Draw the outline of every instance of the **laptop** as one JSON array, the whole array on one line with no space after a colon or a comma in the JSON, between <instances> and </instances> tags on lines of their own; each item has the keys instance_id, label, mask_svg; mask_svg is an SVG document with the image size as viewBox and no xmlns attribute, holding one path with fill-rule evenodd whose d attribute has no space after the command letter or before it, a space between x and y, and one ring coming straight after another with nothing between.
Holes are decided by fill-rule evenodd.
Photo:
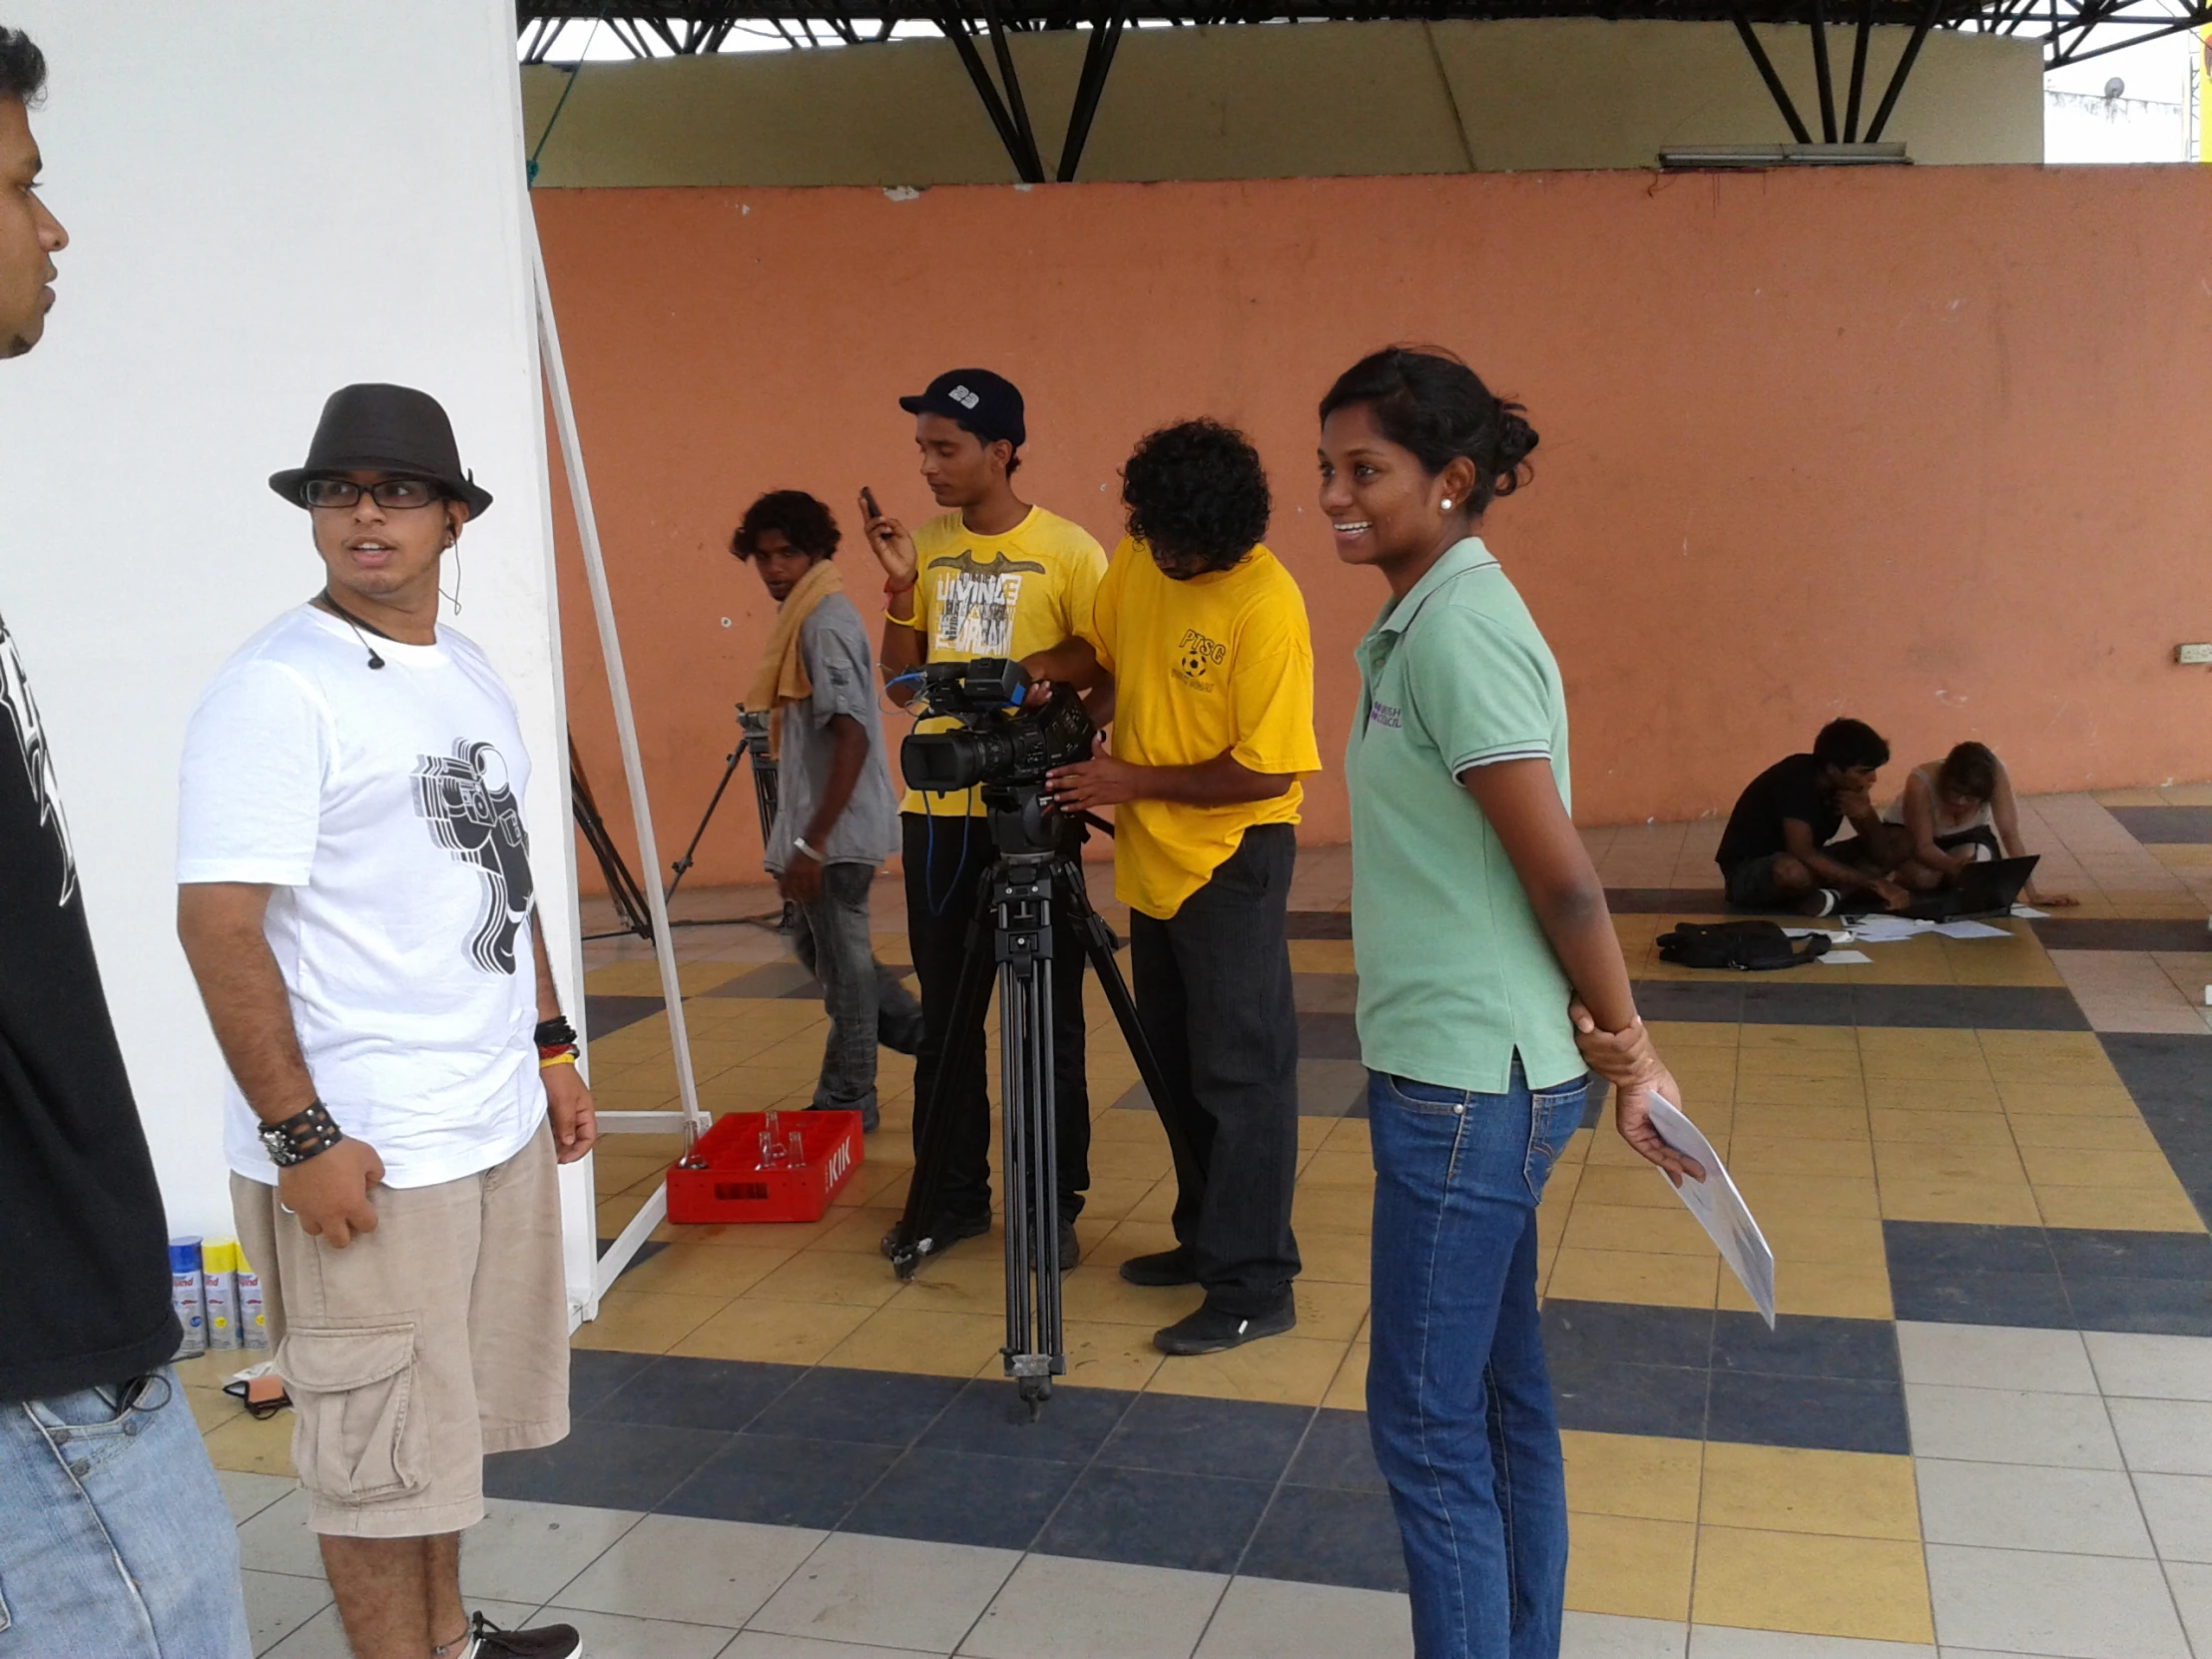
<instances>
[{"instance_id":1,"label":"laptop","mask_svg":"<svg viewBox=\"0 0 2212 1659\"><path fill-rule=\"evenodd\" d=\"M1971 863L1964 868L1952 885L1926 895L1900 913L1909 918L1936 921L1971 919L2008 915L2039 861L2039 854Z\"/></svg>"}]
</instances>

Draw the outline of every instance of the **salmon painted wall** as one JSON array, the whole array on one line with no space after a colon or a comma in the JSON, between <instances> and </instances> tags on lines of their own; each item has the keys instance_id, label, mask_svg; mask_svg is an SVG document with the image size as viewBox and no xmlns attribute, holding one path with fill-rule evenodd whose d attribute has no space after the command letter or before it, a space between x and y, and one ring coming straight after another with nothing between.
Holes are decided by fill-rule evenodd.
<instances>
[{"instance_id":1,"label":"salmon painted wall","mask_svg":"<svg viewBox=\"0 0 2212 1659\"><path fill-rule=\"evenodd\" d=\"M772 610L754 575L724 552L731 526L756 491L799 486L830 500L852 538L839 560L872 628L880 579L853 531L860 483L910 522L930 512L895 397L954 364L996 366L1025 389L1032 432L1021 489L1112 543L1119 527L1117 465L1147 427L1202 412L1244 425L1268 462L1278 501L1270 541L1304 585L1315 631L1325 776L1309 785L1308 839L1342 840L1348 819L1337 767L1357 695L1350 653L1382 596L1379 578L1339 566L1314 501L1314 405L1336 372L1379 342L1441 341L1526 405L1541 437L1533 486L1492 509L1487 539L1520 584L1562 664L1571 706L1577 819L1593 825L1725 813L1744 780L1841 712L1872 720L1910 763L1971 736L1995 745L2030 792L2204 779L2212 683L2171 661L2176 642L2212 638L2212 170L2180 168L1842 170L1713 177L1616 173L932 190L907 200L865 189L541 191L535 197L627 653L664 859L680 851L713 788ZM624 840L611 715L570 540L562 578L572 720L586 762ZM695 882L759 878L749 793L731 798L701 853Z\"/></svg>"}]
</instances>

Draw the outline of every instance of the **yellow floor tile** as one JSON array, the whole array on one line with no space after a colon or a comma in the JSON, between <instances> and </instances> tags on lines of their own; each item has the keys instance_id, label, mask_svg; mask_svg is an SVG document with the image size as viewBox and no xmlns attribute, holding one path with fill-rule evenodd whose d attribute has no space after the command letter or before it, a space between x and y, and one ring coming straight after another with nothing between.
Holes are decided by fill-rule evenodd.
<instances>
[{"instance_id":1,"label":"yellow floor tile","mask_svg":"<svg viewBox=\"0 0 2212 1659\"><path fill-rule=\"evenodd\" d=\"M1876 1171L1870 1143L1857 1140L1832 1140L1793 1136L1754 1135L1740 1130L1732 1136L1725 1161L1733 1176L1754 1172L1778 1174L1835 1175L1872 1179Z\"/></svg>"},{"instance_id":2,"label":"yellow floor tile","mask_svg":"<svg viewBox=\"0 0 2212 1659\"><path fill-rule=\"evenodd\" d=\"M1863 1076L1859 1057L1855 1049L1810 1049L1775 1047L1761 1048L1747 1047L1739 1051L1737 1076L1740 1084L1753 1079L1790 1077L1857 1080Z\"/></svg>"},{"instance_id":3,"label":"yellow floor tile","mask_svg":"<svg viewBox=\"0 0 2212 1659\"><path fill-rule=\"evenodd\" d=\"M1575 1611L1683 1622L1689 1617L1697 1528L1686 1522L1580 1513L1569 1516L1570 1548L1565 1606Z\"/></svg>"},{"instance_id":4,"label":"yellow floor tile","mask_svg":"<svg viewBox=\"0 0 2212 1659\"><path fill-rule=\"evenodd\" d=\"M2206 1222L2177 1181L2165 1191L2036 1186L2034 1191L2043 1224L2047 1227L2204 1233Z\"/></svg>"},{"instance_id":5,"label":"yellow floor tile","mask_svg":"<svg viewBox=\"0 0 2212 1659\"><path fill-rule=\"evenodd\" d=\"M1700 1441L1654 1436L1567 1430L1562 1432L1569 1510L1581 1514L1627 1516L1686 1522L1697 1520L1703 1447Z\"/></svg>"},{"instance_id":6,"label":"yellow floor tile","mask_svg":"<svg viewBox=\"0 0 2212 1659\"><path fill-rule=\"evenodd\" d=\"M1117 1263L1098 1262L1082 1265L1064 1278L1066 1319L1095 1324L1129 1325L1150 1332L1181 1319L1194 1310L1203 1299L1203 1292L1196 1286L1157 1288L1133 1286L1120 1277Z\"/></svg>"},{"instance_id":7,"label":"yellow floor tile","mask_svg":"<svg viewBox=\"0 0 2212 1659\"><path fill-rule=\"evenodd\" d=\"M1365 1234L1338 1233L1314 1229L1300 1229L1297 1236L1303 1267L1302 1278L1365 1287L1370 1283L1371 1243Z\"/></svg>"},{"instance_id":8,"label":"yellow floor tile","mask_svg":"<svg viewBox=\"0 0 2212 1659\"><path fill-rule=\"evenodd\" d=\"M1366 1383L1370 1350L1367 1343L1355 1343L1347 1353L1322 1402L1325 1406L1336 1409L1366 1410Z\"/></svg>"},{"instance_id":9,"label":"yellow floor tile","mask_svg":"<svg viewBox=\"0 0 2212 1659\"><path fill-rule=\"evenodd\" d=\"M600 1199L595 1206L595 1223L599 1238L617 1238L648 1200L649 1194L631 1193Z\"/></svg>"},{"instance_id":10,"label":"yellow floor tile","mask_svg":"<svg viewBox=\"0 0 2212 1659\"><path fill-rule=\"evenodd\" d=\"M1348 974L1355 972L1353 943L1349 940L1292 939L1288 943L1294 973L1325 973Z\"/></svg>"},{"instance_id":11,"label":"yellow floor tile","mask_svg":"<svg viewBox=\"0 0 2212 1659\"><path fill-rule=\"evenodd\" d=\"M1144 1389L1165 1359L1152 1345L1151 1332L1136 1326L1094 1324L1070 1320L1064 1324L1063 1337L1069 1372L1058 1382L1079 1386L1099 1386L1130 1390Z\"/></svg>"},{"instance_id":12,"label":"yellow floor tile","mask_svg":"<svg viewBox=\"0 0 2212 1659\"><path fill-rule=\"evenodd\" d=\"M881 1238L895 1228L902 1216L901 1208L871 1205L836 1209L824 1218L830 1225L811 1248L880 1257Z\"/></svg>"},{"instance_id":13,"label":"yellow floor tile","mask_svg":"<svg viewBox=\"0 0 2212 1659\"><path fill-rule=\"evenodd\" d=\"M573 1347L646 1354L665 1354L732 1302L730 1296L686 1294L652 1294L616 1286L601 1300L598 1318L579 1327L571 1339Z\"/></svg>"},{"instance_id":14,"label":"yellow floor tile","mask_svg":"<svg viewBox=\"0 0 2212 1659\"><path fill-rule=\"evenodd\" d=\"M787 1301L877 1307L888 1301L901 1287L888 1262L847 1252L805 1250L758 1282L747 1294L753 1297ZM982 1239L968 1248L987 1255Z\"/></svg>"},{"instance_id":15,"label":"yellow floor tile","mask_svg":"<svg viewBox=\"0 0 2212 1659\"><path fill-rule=\"evenodd\" d=\"M1836 1107L1862 1111L1866 1104L1867 1086L1858 1076L1830 1077L1775 1075L1742 1077L1737 1083L1732 1097L1739 1114L1747 1107Z\"/></svg>"},{"instance_id":16,"label":"yellow floor tile","mask_svg":"<svg viewBox=\"0 0 2212 1659\"><path fill-rule=\"evenodd\" d=\"M670 1160L649 1155L600 1151L593 1154L594 1187L602 1198L622 1193L642 1183L659 1180Z\"/></svg>"},{"instance_id":17,"label":"yellow floor tile","mask_svg":"<svg viewBox=\"0 0 2212 1659\"><path fill-rule=\"evenodd\" d=\"M1866 1085L1868 1101L1872 1109L1923 1110L1993 1113L2001 1110L1998 1088L1977 1058L1971 1071L1953 1070L1944 1062L1933 1062L1930 1076L1869 1075Z\"/></svg>"},{"instance_id":18,"label":"yellow floor tile","mask_svg":"<svg viewBox=\"0 0 2212 1659\"><path fill-rule=\"evenodd\" d=\"M870 1316L871 1310L854 1306L759 1301L740 1298L700 1326L668 1352L685 1357L768 1362L805 1366L817 1364Z\"/></svg>"},{"instance_id":19,"label":"yellow floor tile","mask_svg":"<svg viewBox=\"0 0 2212 1659\"><path fill-rule=\"evenodd\" d=\"M1302 1276L1294 1284L1298 1336L1348 1344L1361 1335L1369 1314L1369 1297L1367 1287L1331 1283Z\"/></svg>"},{"instance_id":20,"label":"yellow floor tile","mask_svg":"<svg viewBox=\"0 0 2212 1659\"><path fill-rule=\"evenodd\" d=\"M1300 1115L1297 1125L1297 1143L1303 1153L1310 1153L1320 1149L1330 1136L1336 1120Z\"/></svg>"},{"instance_id":21,"label":"yellow floor tile","mask_svg":"<svg viewBox=\"0 0 2212 1659\"><path fill-rule=\"evenodd\" d=\"M1578 1183L1575 1198L1576 1205L1585 1203L1644 1208L1674 1209L1680 1204L1673 1189L1649 1164L1639 1158L1629 1165L1592 1165L1585 1170Z\"/></svg>"},{"instance_id":22,"label":"yellow floor tile","mask_svg":"<svg viewBox=\"0 0 2212 1659\"><path fill-rule=\"evenodd\" d=\"M1859 1043L1856 1031L1851 1026L1746 1023L1740 1027L1739 1048L1746 1056L1760 1051L1815 1052L1835 1054L1857 1052Z\"/></svg>"},{"instance_id":23,"label":"yellow floor tile","mask_svg":"<svg viewBox=\"0 0 2212 1659\"><path fill-rule=\"evenodd\" d=\"M1361 1118L1345 1118L1332 1120L1321 1120L1332 1124L1326 1144L1330 1151L1357 1151L1369 1154L1372 1161L1372 1139L1369 1121Z\"/></svg>"},{"instance_id":24,"label":"yellow floor tile","mask_svg":"<svg viewBox=\"0 0 2212 1659\"><path fill-rule=\"evenodd\" d=\"M244 1412L243 1404L217 1386L186 1385L185 1394L201 1432L205 1435ZM240 1358L235 1353L231 1358Z\"/></svg>"},{"instance_id":25,"label":"yellow floor tile","mask_svg":"<svg viewBox=\"0 0 2212 1659\"><path fill-rule=\"evenodd\" d=\"M2115 1082L2081 1083L2062 1081L2039 1082L2030 1080L2000 1082L1997 1089L2005 1113L2012 1117L2047 1115L2127 1118L2140 1121L2139 1111L2123 1086Z\"/></svg>"},{"instance_id":26,"label":"yellow floor tile","mask_svg":"<svg viewBox=\"0 0 2212 1659\"><path fill-rule=\"evenodd\" d=\"M1873 1180L1843 1176L1819 1176L1758 1173L1745 1174L1737 1183L1756 1216L1788 1210L1804 1214L1873 1217L1882 1215L1877 1185Z\"/></svg>"},{"instance_id":27,"label":"yellow floor tile","mask_svg":"<svg viewBox=\"0 0 2212 1659\"><path fill-rule=\"evenodd\" d=\"M1678 1204L1670 1209L1602 1205L1586 1202L1575 1204L1559 1241L1564 1247L1577 1250L1624 1251L1705 1257L1713 1251L1713 1245L1693 1216Z\"/></svg>"},{"instance_id":28,"label":"yellow floor tile","mask_svg":"<svg viewBox=\"0 0 2212 1659\"><path fill-rule=\"evenodd\" d=\"M1714 1307L1718 1253L1701 1257L1609 1251L1561 1249L1544 1293L1548 1298L1696 1308Z\"/></svg>"},{"instance_id":29,"label":"yellow floor tile","mask_svg":"<svg viewBox=\"0 0 2212 1659\"><path fill-rule=\"evenodd\" d=\"M1187 1358L1167 1357L1147 1385L1147 1391L1221 1398L1269 1401L1309 1406L1320 1405L1350 1350L1350 1343L1322 1341L1294 1335L1261 1340L1223 1353Z\"/></svg>"},{"instance_id":30,"label":"yellow floor tile","mask_svg":"<svg viewBox=\"0 0 2212 1659\"><path fill-rule=\"evenodd\" d=\"M1968 1146L1945 1142L1920 1142L1912 1143L1886 1143L1875 1150L1877 1173L1881 1181L1940 1181L2015 1185L2024 1179L2021 1157L2010 1144Z\"/></svg>"},{"instance_id":31,"label":"yellow floor tile","mask_svg":"<svg viewBox=\"0 0 2212 1659\"><path fill-rule=\"evenodd\" d=\"M1778 1260L1795 1266L1816 1264L1884 1269L1887 1259L1882 1223L1874 1218L1811 1214L1783 1207L1755 1215Z\"/></svg>"},{"instance_id":32,"label":"yellow floor tile","mask_svg":"<svg viewBox=\"0 0 2212 1659\"><path fill-rule=\"evenodd\" d=\"M1171 1203L1174 1190L1172 1177L1164 1179L1119 1179L1103 1180L1095 1178L1085 1196L1084 1216L1105 1219L1124 1219L1157 1187L1165 1186Z\"/></svg>"},{"instance_id":33,"label":"yellow floor tile","mask_svg":"<svg viewBox=\"0 0 2212 1659\"><path fill-rule=\"evenodd\" d=\"M1127 1219L1141 1221L1166 1223L1172 1220L1178 1194L1177 1182L1171 1177L1156 1182L1144 1195L1130 1205L1126 1213Z\"/></svg>"},{"instance_id":34,"label":"yellow floor tile","mask_svg":"<svg viewBox=\"0 0 2212 1659\"><path fill-rule=\"evenodd\" d=\"M2067 1148L2029 1147L2019 1154L2030 1181L2039 1187L2055 1186L2150 1190L2158 1193L2177 1189L2176 1177L2162 1152L2155 1150L2128 1151Z\"/></svg>"},{"instance_id":35,"label":"yellow floor tile","mask_svg":"<svg viewBox=\"0 0 2212 1659\"><path fill-rule=\"evenodd\" d=\"M1359 1233L1366 1231L1372 1224L1373 1198L1368 1190L1339 1187L1311 1187L1301 1184L1294 1194L1293 1227L1300 1232L1308 1228L1326 1231Z\"/></svg>"},{"instance_id":36,"label":"yellow floor tile","mask_svg":"<svg viewBox=\"0 0 2212 1659\"><path fill-rule=\"evenodd\" d=\"M287 1409L261 1421L243 1412L206 1433L204 1441L213 1466L221 1470L273 1474L289 1478L295 1475L290 1454L290 1442L297 1418Z\"/></svg>"},{"instance_id":37,"label":"yellow floor tile","mask_svg":"<svg viewBox=\"0 0 2212 1659\"><path fill-rule=\"evenodd\" d=\"M1968 1148L2012 1148L2014 1136L2002 1111L1917 1110L1877 1107L1870 1112L1871 1131L1877 1145L1932 1145Z\"/></svg>"},{"instance_id":38,"label":"yellow floor tile","mask_svg":"<svg viewBox=\"0 0 2212 1659\"><path fill-rule=\"evenodd\" d=\"M1735 1112L1734 1133L1753 1138L1865 1141L1870 1138L1868 1110L1862 1106L1833 1106L1759 1103L1738 1105Z\"/></svg>"},{"instance_id":39,"label":"yellow floor tile","mask_svg":"<svg viewBox=\"0 0 2212 1659\"><path fill-rule=\"evenodd\" d=\"M1006 1276L1002 1236L994 1234L989 1240L979 1239L940 1260L924 1261L895 1298L899 1306L936 1313L985 1315L1003 1321ZM878 1261L875 1265L890 1279L888 1264Z\"/></svg>"},{"instance_id":40,"label":"yellow floor tile","mask_svg":"<svg viewBox=\"0 0 2212 1659\"><path fill-rule=\"evenodd\" d=\"M750 1224L730 1223L704 1224L665 1223L650 1235L655 1242L747 1249L767 1248L797 1251L818 1244L846 1217L834 1211L819 1222Z\"/></svg>"},{"instance_id":41,"label":"yellow floor tile","mask_svg":"<svg viewBox=\"0 0 2212 1659\"><path fill-rule=\"evenodd\" d=\"M1315 1153L1298 1174L1299 1187L1338 1187L1372 1195L1376 1177L1372 1154L1359 1150L1322 1150Z\"/></svg>"},{"instance_id":42,"label":"yellow floor tile","mask_svg":"<svg viewBox=\"0 0 2212 1659\"><path fill-rule=\"evenodd\" d=\"M1918 1541L1921 1535L1913 1460L1906 1456L1712 1442L1705 1447L1704 1473L1697 1516L1705 1525L1765 1530Z\"/></svg>"},{"instance_id":43,"label":"yellow floor tile","mask_svg":"<svg viewBox=\"0 0 2212 1659\"><path fill-rule=\"evenodd\" d=\"M1776 1302L1779 1315L1888 1320L1894 1317L1887 1265L1846 1265L1779 1259L1776 1271ZM1754 1304L1730 1270L1721 1272L1718 1306L1728 1311L1755 1312Z\"/></svg>"},{"instance_id":44,"label":"yellow floor tile","mask_svg":"<svg viewBox=\"0 0 2212 1659\"><path fill-rule=\"evenodd\" d=\"M1646 1028L1656 1046L1665 1054L1678 1049L1738 1049L1742 1027L1731 1023L1653 1020L1646 1022Z\"/></svg>"},{"instance_id":45,"label":"yellow floor tile","mask_svg":"<svg viewBox=\"0 0 2212 1659\"><path fill-rule=\"evenodd\" d=\"M2009 1131L2024 1158L2029 1148L2063 1148L2157 1153L2159 1143L2139 1116L2092 1116L2024 1113L2007 1119Z\"/></svg>"},{"instance_id":46,"label":"yellow floor tile","mask_svg":"<svg viewBox=\"0 0 2212 1659\"><path fill-rule=\"evenodd\" d=\"M1983 1053L1993 1061L2000 1057L2044 1064L2090 1061L2102 1064L2109 1063L2096 1033L2087 1030L2073 1031L1982 1028L1975 1033Z\"/></svg>"},{"instance_id":47,"label":"yellow floor tile","mask_svg":"<svg viewBox=\"0 0 2212 1659\"><path fill-rule=\"evenodd\" d=\"M711 1296L727 1301L753 1286L796 1254L789 1248L729 1248L682 1244L670 1246L642 1262L635 1263L619 1278L618 1289L635 1292Z\"/></svg>"},{"instance_id":48,"label":"yellow floor tile","mask_svg":"<svg viewBox=\"0 0 2212 1659\"><path fill-rule=\"evenodd\" d=\"M820 1362L833 1367L947 1377L973 1377L988 1364L995 1364L1005 1337L1003 1313L945 1312L910 1306L906 1297L896 1305L878 1309Z\"/></svg>"},{"instance_id":49,"label":"yellow floor tile","mask_svg":"<svg viewBox=\"0 0 2212 1659\"><path fill-rule=\"evenodd\" d=\"M1153 1182L1171 1173L1172 1157L1163 1138L1147 1142L1112 1140L1092 1143L1089 1158L1089 1167L1094 1180L1107 1179Z\"/></svg>"},{"instance_id":50,"label":"yellow floor tile","mask_svg":"<svg viewBox=\"0 0 2212 1659\"><path fill-rule=\"evenodd\" d=\"M2025 1179L2012 1183L1900 1179L1884 1181L1881 1190L1883 1217L1888 1220L1963 1223L1990 1225L2034 1226L2040 1224L2040 1213Z\"/></svg>"},{"instance_id":51,"label":"yellow floor tile","mask_svg":"<svg viewBox=\"0 0 2212 1659\"><path fill-rule=\"evenodd\" d=\"M1691 1617L1699 1623L1894 1642L1933 1643L1934 1631L1922 1546L1917 1542L1740 1529L1708 1525L1698 1528L1695 1595Z\"/></svg>"}]
</instances>

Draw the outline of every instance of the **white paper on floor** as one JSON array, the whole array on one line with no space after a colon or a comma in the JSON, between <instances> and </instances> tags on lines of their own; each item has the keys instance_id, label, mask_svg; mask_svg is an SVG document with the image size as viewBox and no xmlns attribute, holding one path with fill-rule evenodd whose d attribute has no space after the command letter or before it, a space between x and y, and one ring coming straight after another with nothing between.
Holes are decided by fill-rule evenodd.
<instances>
[{"instance_id":1,"label":"white paper on floor","mask_svg":"<svg viewBox=\"0 0 2212 1659\"><path fill-rule=\"evenodd\" d=\"M1852 949L1831 950L1816 958L1819 962L1831 965L1863 965L1872 963L1873 958L1864 951Z\"/></svg>"},{"instance_id":2,"label":"white paper on floor","mask_svg":"<svg viewBox=\"0 0 2212 1659\"><path fill-rule=\"evenodd\" d=\"M1943 936L1954 939L2005 938L2012 937L2007 930L1976 920L1957 920L1939 924L1935 930Z\"/></svg>"},{"instance_id":3,"label":"white paper on floor","mask_svg":"<svg viewBox=\"0 0 2212 1659\"><path fill-rule=\"evenodd\" d=\"M1935 929L1936 923L1918 918L1889 915L1869 915L1855 918L1851 924L1858 941L1871 943L1898 942Z\"/></svg>"},{"instance_id":4,"label":"white paper on floor","mask_svg":"<svg viewBox=\"0 0 2212 1659\"><path fill-rule=\"evenodd\" d=\"M1651 1124L1668 1146L1696 1160L1706 1172L1704 1181L1686 1179L1674 1191L1718 1247L1722 1258L1738 1278L1771 1330L1775 1327L1775 1257L1726 1168L1703 1134L1679 1108L1654 1094L1649 1108Z\"/></svg>"},{"instance_id":5,"label":"white paper on floor","mask_svg":"<svg viewBox=\"0 0 2212 1659\"><path fill-rule=\"evenodd\" d=\"M2011 913L2015 918L2030 919L2047 919L2047 912L2023 903L2017 903L2012 906Z\"/></svg>"}]
</instances>

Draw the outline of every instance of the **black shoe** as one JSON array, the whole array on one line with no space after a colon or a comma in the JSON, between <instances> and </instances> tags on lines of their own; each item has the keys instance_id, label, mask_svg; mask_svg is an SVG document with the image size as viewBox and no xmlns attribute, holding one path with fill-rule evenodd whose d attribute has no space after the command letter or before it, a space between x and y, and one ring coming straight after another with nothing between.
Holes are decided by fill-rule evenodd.
<instances>
[{"instance_id":1,"label":"black shoe","mask_svg":"<svg viewBox=\"0 0 2212 1659\"><path fill-rule=\"evenodd\" d=\"M1197 1283L1194 1259L1188 1248L1180 1246L1170 1250L1132 1258L1121 1263L1119 1275L1130 1284L1154 1288L1179 1287Z\"/></svg>"},{"instance_id":2,"label":"black shoe","mask_svg":"<svg viewBox=\"0 0 2212 1659\"><path fill-rule=\"evenodd\" d=\"M915 1254L922 1258L929 1258L942 1253L963 1240L986 1235L990 1230L990 1216L986 1213L973 1218L941 1213L923 1227L916 1241ZM888 1259L896 1255L897 1235L896 1230L884 1236L880 1243L881 1252Z\"/></svg>"},{"instance_id":3,"label":"black shoe","mask_svg":"<svg viewBox=\"0 0 2212 1659\"><path fill-rule=\"evenodd\" d=\"M1296 1327L1295 1303L1287 1292L1277 1311L1248 1317L1218 1308L1211 1299L1183 1320L1156 1333L1155 1347L1168 1356L1190 1357L1225 1351L1256 1340L1288 1333Z\"/></svg>"},{"instance_id":4,"label":"black shoe","mask_svg":"<svg viewBox=\"0 0 2212 1659\"><path fill-rule=\"evenodd\" d=\"M1063 1220L1059 1225L1058 1264L1059 1273L1064 1276L1079 1264L1081 1256L1080 1246L1073 1220Z\"/></svg>"},{"instance_id":5,"label":"black shoe","mask_svg":"<svg viewBox=\"0 0 2212 1659\"><path fill-rule=\"evenodd\" d=\"M473 1616L469 1633L474 1640L474 1647L459 1649L454 1659L583 1659L584 1649L579 1631L565 1624L550 1625L527 1630L508 1631L494 1625L478 1612Z\"/></svg>"}]
</instances>

